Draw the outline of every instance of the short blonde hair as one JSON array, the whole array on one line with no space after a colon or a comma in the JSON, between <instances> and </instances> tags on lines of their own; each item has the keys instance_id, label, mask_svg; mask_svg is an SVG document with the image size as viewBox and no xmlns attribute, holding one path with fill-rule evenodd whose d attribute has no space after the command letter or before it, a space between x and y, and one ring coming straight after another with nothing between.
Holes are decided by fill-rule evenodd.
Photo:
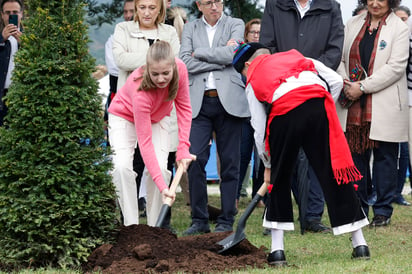
<instances>
[{"instance_id":1,"label":"short blonde hair","mask_svg":"<svg viewBox=\"0 0 412 274\"><path fill-rule=\"evenodd\" d=\"M165 0L157 0L158 4L160 7L159 13L156 19L155 24L157 27L160 23L164 23L166 14L166 9ZM140 0L136 0L134 1L135 7L135 12L134 21L140 23L140 19L137 12L137 7Z\"/></svg>"},{"instance_id":2,"label":"short blonde hair","mask_svg":"<svg viewBox=\"0 0 412 274\"><path fill-rule=\"evenodd\" d=\"M151 45L147 53L146 61L146 65L144 68L143 77L142 81L138 90L143 90L147 91L156 89L157 87L153 82L150 76L149 71L150 65L155 62L159 62L165 60L169 62L173 67L173 74L171 82L169 83L168 100L172 100L176 97L179 85L179 76L174 54L172 48L168 42L162 41L158 41Z\"/></svg>"}]
</instances>

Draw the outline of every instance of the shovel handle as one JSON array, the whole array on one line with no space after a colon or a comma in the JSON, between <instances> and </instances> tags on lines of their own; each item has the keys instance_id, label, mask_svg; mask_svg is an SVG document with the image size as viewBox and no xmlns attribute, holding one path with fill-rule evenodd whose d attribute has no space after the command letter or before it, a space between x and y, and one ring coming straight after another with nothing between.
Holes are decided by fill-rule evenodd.
<instances>
[{"instance_id":1,"label":"shovel handle","mask_svg":"<svg viewBox=\"0 0 412 274\"><path fill-rule=\"evenodd\" d=\"M170 192L171 193L175 193L178 185L179 185L181 178L183 174L183 166L181 165L179 165L176 171L175 175L171 184L169 188ZM173 202L171 198L167 197L164 204L166 204L169 206L171 206Z\"/></svg>"},{"instance_id":2,"label":"shovel handle","mask_svg":"<svg viewBox=\"0 0 412 274\"><path fill-rule=\"evenodd\" d=\"M175 175L169 188L169 191L172 193L176 193L177 186L179 185L181 178L184 172L183 167L183 165L179 165L175 173ZM164 204L166 204L170 207L173 203L172 199L167 197ZM196 156L194 155L190 155L192 156L192 160L194 161L196 160Z\"/></svg>"},{"instance_id":3,"label":"shovel handle","mask_svg":"<svg viewBox=\"0 0 412 274\"><path fill-rule=\"evenodd\" d=\"M262 183L261 187L258 189L257 194L259 194L259 196L263 197L266 193L268 190L269 182L265 182L263 183Z\"/></svg>"}]
</instances>

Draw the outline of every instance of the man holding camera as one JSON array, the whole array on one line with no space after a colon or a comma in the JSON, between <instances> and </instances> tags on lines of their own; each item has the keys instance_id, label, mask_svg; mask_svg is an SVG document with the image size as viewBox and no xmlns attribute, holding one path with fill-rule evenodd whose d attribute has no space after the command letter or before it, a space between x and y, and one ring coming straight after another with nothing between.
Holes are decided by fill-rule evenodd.
<instances>
[{"instance_id":1,"label":"man holding camera","mask_svg":"<svg viewBox=\"0 0 412 274\"><path fill-rule=\"evenodd\" d=\"M11 75L14 68L14 56L18 49L20 41L20 36L22 35L21 28L21 21L23 13L23 5L21 0L3 0L1 3L1 14L2 18L0 26L1 33L0 38L0 126L3 126L3 119L7 112L7 108L4 102L3 96L5 96L11 83Z\"/></svg>"}]
</instances>

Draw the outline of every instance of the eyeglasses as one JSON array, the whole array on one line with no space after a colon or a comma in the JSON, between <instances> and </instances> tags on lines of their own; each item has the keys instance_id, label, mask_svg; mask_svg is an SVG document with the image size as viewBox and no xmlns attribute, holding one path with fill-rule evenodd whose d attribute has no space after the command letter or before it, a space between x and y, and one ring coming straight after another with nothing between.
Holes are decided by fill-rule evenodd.
<instances>
[{"instance_id":1,"label":"eyeglasses","mask_svg":"<svg viewBox=\"0 0 412 274\"><path fill-rule=\"evenodd\" d=\"M253 35L259 35L260 33L260 31L250 31L247 33L251 33Z\"/></svg>"},{"instance_id":2,"label":"eyeglasses","mask_svg":"<svg viewBox=\"0 0 412 274\"><path fill-rule=\"evenodd\" d=\"M223 5L223 0L216 0L214 1L208 1L204 3L200 2L200 4L208 8L212 8L214 3L217 6L215 7L219 7Z\"/></svg>"}]
</instances>

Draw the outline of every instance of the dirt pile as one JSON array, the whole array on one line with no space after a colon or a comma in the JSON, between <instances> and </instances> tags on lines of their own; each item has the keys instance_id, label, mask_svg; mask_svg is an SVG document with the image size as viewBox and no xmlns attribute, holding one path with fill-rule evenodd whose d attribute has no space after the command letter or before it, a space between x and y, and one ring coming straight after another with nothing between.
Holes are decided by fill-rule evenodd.
<instances>
[{"instance_id":1,"label":"dirt pile","mask_svg":"<svg viewBox=\"0 0 412 274\"><path fill-rule=\"evenodd\" d=\"M258 248L252 245L247 239L243 240L240 244L230 249L224 254L218 254L217 252L221 247L215 244L232 233L212 233L194 236L178 237L165 229L150 227L146 225L132 225L134 226L123 227L118 234L117 241L113 245L107 244L103 245L95 250L89 257L87 263L84 267L85 272L92 271L99 271L102 273L173 273L177 272L192 273L205 273L243 269L247 266L257 268L264 267L266 263L266 255L264 247Z\"/></svg>"}]
</instances>

